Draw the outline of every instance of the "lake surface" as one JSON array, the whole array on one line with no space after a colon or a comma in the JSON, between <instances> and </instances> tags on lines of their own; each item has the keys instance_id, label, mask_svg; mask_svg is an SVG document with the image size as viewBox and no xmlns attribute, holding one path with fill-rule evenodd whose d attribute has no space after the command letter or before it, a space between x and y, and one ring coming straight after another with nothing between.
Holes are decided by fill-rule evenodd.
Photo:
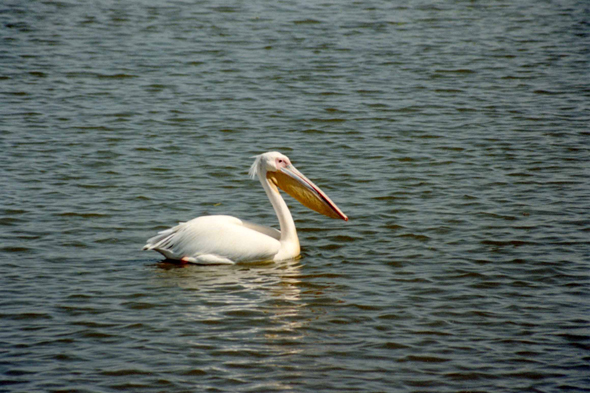
<instances>
[{"instance_id":1,"label":"lake surface","mask_svg":"<svg viewBox=\"0 0 590 393\"><path fill-rule=\"evenodd\" d=\"M453 2L217 1L7 1L0 6L0 391L13 392L433 392L581 392L590 389L590 11L586 1ZM158 253L139 251L148 237L181 221L208 214L230 214L256 223L277 226L277 219L259 183L247 177L253 155L278 149L327 193L351 220L344 222L318 215L286 197L296 221L302 248L300 260L209 267L163 263Z\"/></svg>"}]
</instances>

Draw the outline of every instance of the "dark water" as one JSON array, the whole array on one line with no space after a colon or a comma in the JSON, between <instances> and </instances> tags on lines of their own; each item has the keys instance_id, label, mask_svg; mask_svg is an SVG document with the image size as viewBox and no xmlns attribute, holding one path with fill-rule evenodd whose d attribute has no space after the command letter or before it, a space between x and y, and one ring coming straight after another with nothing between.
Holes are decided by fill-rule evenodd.
<instances>
[{"instance_id":1,"label":"dark water","mask_svg":"<svg viewBox=\"0 0 590 393\"><path fill-rule=\"evenodd\" d=\"M113 392L122 390L154 392L240 391L421 392L566 392L590 390L590 7L586 1L321 2L209 1L7 1L0 3L0 392ZM171 225L203 214L230 214L262 224L276 225L276 218L259 184L246 178L252 155L269 150L281 150L329 195L350 218L348 224L318 215L290 200L303 250L301 259L285 263L208 267L161 264L158 254L139 252L146 238Z\"/></svg>"}]
</instances>

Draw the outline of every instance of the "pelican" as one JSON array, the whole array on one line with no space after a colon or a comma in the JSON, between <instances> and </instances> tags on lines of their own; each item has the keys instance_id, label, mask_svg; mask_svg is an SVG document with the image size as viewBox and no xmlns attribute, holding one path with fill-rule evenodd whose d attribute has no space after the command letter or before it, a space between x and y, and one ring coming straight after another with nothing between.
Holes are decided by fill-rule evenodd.
<instances>
[{"instance_id":1,"label":"pelican","mask_svg":"<svg viewBox=\"0 0 590 393\"><path fill-rule=\"evenodd\" d=\"M168 259L180 261L184 263L209 264L233 264L238 262L267 261L280 261L295 258L300 254L300 245L292 215L279 192L279 188L293 197L305 206L328 217L347 221L348 217L333 203L324 192L294 167L288 157L278 152L268 152L257 156L248 173L252 179L258 178L277 215L280 231L273 228L243 221L235 217L223 215L202 216L163 231L148 240L142 250L155 250Z\"/></svg>"}]
</instances>

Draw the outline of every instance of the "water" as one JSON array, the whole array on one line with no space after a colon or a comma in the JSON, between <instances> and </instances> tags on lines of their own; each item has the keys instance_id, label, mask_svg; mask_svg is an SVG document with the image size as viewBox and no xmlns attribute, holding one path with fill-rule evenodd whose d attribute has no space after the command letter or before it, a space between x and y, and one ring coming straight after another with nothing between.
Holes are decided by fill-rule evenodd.
<instances>
[{"instance_id":1,"label":"water","mask_svg":"<svg viewBox=\"0 0 590 393\"><path fill-rule=\"evenodd\" d=\"M0 392L112 392L116 391L335 392L536 392L587 391L590 387L590 258L589 7L585 1L463 2L282 2L8 1L0 5ZM270 150L281 150L351 218L347 223L320 216L289 199L304 251L297 261L209 267L164 264L156 253L139 252L145 240L159 230L203 214L230 214L261 224L276 225L276 218L259 184L246 178L252 155Z\"/></svg>"}]
</instances>

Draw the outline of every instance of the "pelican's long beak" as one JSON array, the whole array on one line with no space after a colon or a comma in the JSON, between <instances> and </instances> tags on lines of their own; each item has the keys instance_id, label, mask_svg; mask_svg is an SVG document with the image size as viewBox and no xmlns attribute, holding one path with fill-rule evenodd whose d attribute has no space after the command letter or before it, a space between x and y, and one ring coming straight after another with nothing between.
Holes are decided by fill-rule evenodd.
<instances>
[{"instance_id":1,"label":"pelican's long beak","mask_svg":"<svg viewBox=\"0 0 590 393\"><path fill-rule=\"evenodd\" d=\"M336 206L324 192L300 172L292 165L290 165L275 172L267 172L267 178L277 186L297 200L305 206L319 213L335 219L342 219L348 222L348 217Z\"/></svg>"}]
</instances>

